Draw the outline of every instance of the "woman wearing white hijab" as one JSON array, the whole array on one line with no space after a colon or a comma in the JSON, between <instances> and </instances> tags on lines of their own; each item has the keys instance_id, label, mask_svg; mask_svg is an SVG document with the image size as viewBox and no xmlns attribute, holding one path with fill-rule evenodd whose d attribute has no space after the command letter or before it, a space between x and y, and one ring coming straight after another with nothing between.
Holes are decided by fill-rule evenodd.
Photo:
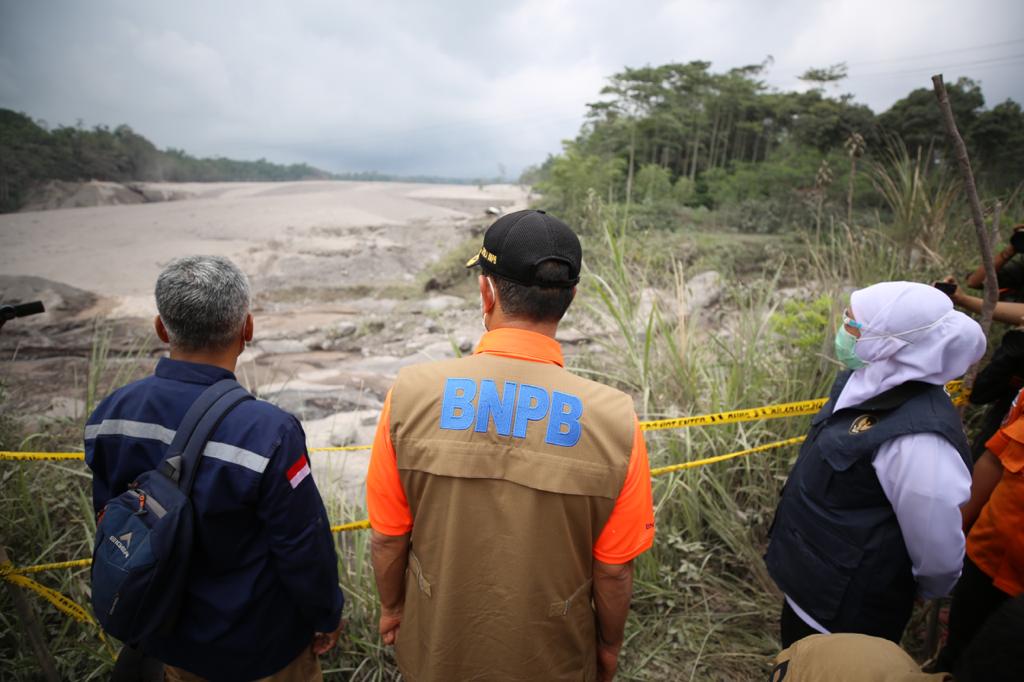
<instances>
[{"instance_id":1,"label":"woman wearing white hijab","mask_svg":"<svg viewBox=\"0 0 1024 682\"><path fill-rule=\"evenodd\" d=\"M899 641L911 611L915 594L927 599L948 594L959 576L965 550L960 507L971 495L970 452L959 416L942 386L962 374L985 353L986 341L978 323L954 309L948 297L934 287L908 282L884 282L855 292L836 336L836 355L852 371L839 374L829 401L814 418L810 432L784 488L765 557L769 572L785 595L781 628L783 647L816 632L857 632Z\"/></svg>"}]
</instances>

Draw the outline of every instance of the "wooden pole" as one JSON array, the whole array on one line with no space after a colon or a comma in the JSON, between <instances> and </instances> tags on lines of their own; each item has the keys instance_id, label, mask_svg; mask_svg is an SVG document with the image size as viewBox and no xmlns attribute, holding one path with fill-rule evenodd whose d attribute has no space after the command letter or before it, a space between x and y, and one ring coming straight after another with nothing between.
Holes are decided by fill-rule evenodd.
<instances>
[{"instance_id":1,"label":"wooden pole","mask_svg":"<svg viewBox=\"0 0 1024 682\"><path fill-rule=\"evenodd\" d=\"M989 232L986 228L968 153L964 142L957 128L954 116L944 84L942 74L931 77L946 132L951 141L962 178L985 269L985 281L984 298L981 315L981 325L986 338L991 326L993 313L998 299L998 287L992 249L992 243ZM970 368L964 380L966 389L970 391L979 367L980 361Z\"/></svg>"},{"instance_id":2,"label":"wooden pole","mask_svg":"<svg viewBox=\"0 0 1024 682\"><path fill-rule=\"evenodd\" d=\"M30 645L34 652L45 680L49 682L61 682L55 662L47 646L43 631L30 604L21 588L4 580L19 617L23 625ZM7 563L9 559L5 549L0 541L0 564Z\"/></svg>"},{"instance_id":3,"label":"wooden pole","mask_svg":"<svg viewBox=\"0 0 1024 682\"><path fill-rule=\"evenodd\" d=\"M984 297L981 314L981 327L987 339L991 325L993 313L998 299L998 286L992 250L992 239L986 227L967 148L958 130L941 73L931 77L945 131L952 145L963 183L980 250L985 273ZM938 640L940 600L932 600L927 618L925 647L929 656L933 656L938 648ZM964 378L965 390L970 391L980 367L980 360L969 368Z\"/></svg>"}]
</instances>

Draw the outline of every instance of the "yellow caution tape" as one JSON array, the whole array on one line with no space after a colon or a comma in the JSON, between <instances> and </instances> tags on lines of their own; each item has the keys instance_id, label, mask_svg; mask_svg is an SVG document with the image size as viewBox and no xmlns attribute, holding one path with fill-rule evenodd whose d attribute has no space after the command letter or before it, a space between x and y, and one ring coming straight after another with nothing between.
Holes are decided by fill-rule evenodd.
<instances>
[{"instance_id":1,"label":"yellow caution tape","mask_svg":"<svg viewBox=\"0 0 1024 682\"><path fill-rule=\"evenodd\" d=\"M732 411L693 416L640 422L642 431L662 430L792 417L814 414L827 402L827 398L770 405ZM28 452L0 451L0 461L49 460L84 460L84 452ZM964 391L962 380L955 380L946 384L946 389L954 404L958 406L966 404L970 393ZM341 446L308 448L308 452L341 452L367 450L371 449L371 445L349 445Z\"/></svg>"},{"instance_id":2,"label":"yellow caution tape","mask_svg":"<svg viewBox=\"0 0 1024 682\"><path fill-rule=\"evenodd\" d=\"M370 528L370 523L368 519L365 519L340 525L331 526L330 530L334 533L346 532L350 531L366 529Z\"/></svg>"},{"instance_id":3,"label":"yellow caution tape","mask_svg":"<svg viewBox=\"0 0 1024 682\"><path fill-rule=\"evenodd\" d=\"M736 452L678 464L651 470L651 476L655 477L683 469L694 468L802 442L805 437L801 436ZM84 567L91 565L92 559L82 559L70 561L45 564L16 568L8 564L0 568L0 575L6 579L10 579L30 574L51 570ZM343 524L330 526L331 533L338 533L369 529L370 523L368 518ZM35 582L25 578L30 582Z\"/></svg>"},{"instance_id":4,"label":"yellow caution tape","mask_svg":"<svg viewBox=\"0 0 1024 682\"><path fill-rule=\"evenodd\" d=\"M84 453L80 452L28 452L6 451L0 451L0 461L49 460L84 460Z\"/></svg>"},{"instance_id":5,"label":"yellow caution tape","mask_svg":"<svg viewBox=\"0 0 1024 682\"><path fill-rule=\"evenodd\" d=\"M57 609L81 623L88 623L93 626L96 621L89 612L72 600L55 590L40 584L30 578L14 573L10 573L4 576L4 580L34 592L47 601L54 605Z\"/></svg>"},{"instance_id":6,"label":"yellow caution tape","mask_svg":"<svg viewBox=\"0 0 1024 682\"><path fill-rule=\"evenodd\" d=\"M805 440L807 436L800 436L735 452L658 468L650 470L651 476L655 477L681 470L699 467L727 460L801 443ZM332 532L342 532L370 528L369 519L349 523L330 527Z\"/></svg>"},{"instance_id":7,"label":"yellow caution tape","mask_svg":"<svg viewBox=\"0 0 1024 682\"><path fill-rule=\"evenodd\" d=\"M0 568L0 574L6 577L6 575L25 575L54 570L87 567L91 565L93 559L81 559L75 560L36 565L18 568L8 565Z\"/></svg>"},{"instance_id":8,"label":"yellow caution tape","mask_svg":"<svg viewBox=\"0 0 1024 682\"><path fill-rule=\"evenodd\" d=\"M641 429L645 431L684 428L688 427L751 421L799 416L813 414L820 410L828 399L820 399L780 404L704 415L640 422Z\"/></svg>"},{"instance_id":9,"label":"yellow caution tape","mask_svg":"<svg viewBox=\"0 0 1024 682\"><path fill-rule=\"evenodd\" d=\"M764 406L739 410L686 417L639 422L643 431L684 428L688 427L721 424L799 416L814 414L828 401L823 398L813 400ZM0 451L0 460L41 460L84 459L84 452L22 452ZM309 448L309 452L337 452L366 450L371 449L371 445L350 445L344 446Z\"/></svg>"},{"instance_id":10,"label":"yellow caution tape","mask_svg":"<svg viewBox=\"0 0 1024 682\"><path fill-rule=\"evenodd\" d=\"M681 470L699 467L744 456L800 443L806 439L805 435L771 443L731 453L711 457L658 468L651 470L651 476L655 477Z\"/></svg>"},{"instance_id":11,"label":"yellow caution tape","mask_svg":"<svg viewBox=\"0 0 1024 682\"><path fill-rule=\"evenodd\" d=\"M66 596L31 579L25 575L52 570L87 567L93 562L89 558L16 568L9 562L0 565L0 578L36 593L59 610L77 621L96 626L101 640L113 658L114 651L97 622L87 610ZM826 398L690 417L640 422L642 430L658 430L798 416L816 413L826 402ZM677 471L699 467L801 443L806 439L804 435L730 453L653 469L650 476L656 477ZM35 460L84 460L84 452L26 452L0 451L0 461ZM364 519L330 527L332 534L370 528L369 519ZM966 404L968 396L963 390L962 381L947 383L947 390L957 405ZM333 452L371 449L367 445L310 448L309 452Z\"/></svg>"},{"instance_id":12,"label":"yellow caution tape","mask_svg":"<svg viewBox=\"0 0 1024 682\"><path fill-rule=\"evenodd\" d=\"M91 559L84 559L75 561L35 566L18 569L13 567L10 562L6 562L0 566L0 577L10 583L31 591L37 594L56 608L61 612L79 622L85 623L96 627L98 636L111 658L116 660L116 653L98 623L90 612L73 600L58 591L43 585L29 578L25 577L24 573L31 573L54 568L66 568L75 565L87 565L91 563Z\"/></svg>"}]
</instances>

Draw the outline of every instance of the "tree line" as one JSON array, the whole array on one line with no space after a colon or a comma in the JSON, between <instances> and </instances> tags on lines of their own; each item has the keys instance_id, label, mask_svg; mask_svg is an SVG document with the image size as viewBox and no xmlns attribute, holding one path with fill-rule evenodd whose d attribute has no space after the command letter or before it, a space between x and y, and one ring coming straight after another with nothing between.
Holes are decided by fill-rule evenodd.
<instances>
[{"instance_id":1,"label":"tree line","mask_svg":"<svg viewBox=\"0 0 1024 682\"><path fill-rule=\"evenodd\" d=\"M38 183L50 180L77 181L99 180L119 182L191 182L332 180L435 182L485 182L481 180L456 180L424 176L404 177L372 171L347 173L333 173L305 164L277 164L266 160L242 161L222 157L198 158L180 149L170 148L162 150L127 125L120 125L112 129L104 125L87 128L80 126L59 126L51 129L26 115L9 109L0 108L0 212L17 210L24 202L30 189Z\"/></svg>"},{"instance_id":2,"label":"tree line","mask_svg":"<svg viewBox=\"0 0 1024 682\"><path fill-rule=\"evenodd\" d=\"M331 174L305 164L279 165L266 160L242 161L225 158L196 158L179 149L160 150L154 144L127 125L120 125L113 129L102 125L89 129L78 126L64 126L48 129L24 114L7 109L0 109L0 210L16 210L24 200L26 193L35 183L46 180L82 181L94 179L119 182L140 181L179 181L294 180L331 178Z\"/></svg>"},{"instance_id":3,"label":"tree line","mask_svg":"<svg viewBox=\"0 0 1024 682\"><path fill-rule=\"evenodd\" d=\"M598 101L588 105L587 118L577 137L564 143L563 152L524 172L523 180L538 186L555 208L577 215L592 192L605 201L642 204L664 200L710 208L747 203L781 204L790 201L794 192L826 189L843 194L861 156L870 161L895 154L921 159L925 173L949 163L934 95L930 88L915 89L879 115L849 95L830 95L847 74L844 64L809 70L801 77L811 86L804 92L780 92L769 87L762 79L771 61L714 73L706 60L625 69L611 76ZM1019 103L1008 100L988 109L978 83L963 77L948 88L955 115L967 141L979 180L988 191L1005 192L1024 181L1024 114ZM861 206L882 201L867 182L864 192L858 192Z\"/></svg>"}]
</instances>

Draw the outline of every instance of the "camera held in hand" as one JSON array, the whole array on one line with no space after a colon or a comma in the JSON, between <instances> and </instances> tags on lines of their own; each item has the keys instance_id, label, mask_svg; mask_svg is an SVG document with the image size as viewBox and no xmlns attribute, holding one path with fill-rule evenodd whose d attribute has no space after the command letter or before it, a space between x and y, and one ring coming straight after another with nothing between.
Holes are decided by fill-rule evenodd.
<instances>
[{"instance_id":1,"label":"camera held in hand","mask_svg":"<svg viewBox=\"0 0 1024 682\"><path fill-rule=\"evenodd\" d=\"M16 318L25 317L46 312L42 301L35 301L19 304L0 304L0 330L5 323Z\"/></svg>"}]
</instances>

